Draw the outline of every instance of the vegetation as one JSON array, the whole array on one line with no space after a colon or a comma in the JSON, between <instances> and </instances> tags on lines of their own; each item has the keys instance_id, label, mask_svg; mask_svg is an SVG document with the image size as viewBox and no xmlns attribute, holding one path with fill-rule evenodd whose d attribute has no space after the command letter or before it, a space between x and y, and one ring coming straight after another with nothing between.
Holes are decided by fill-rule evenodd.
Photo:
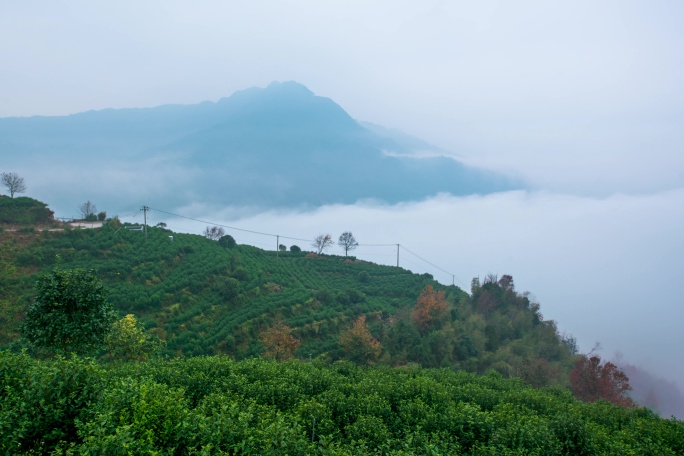
<instances>
[{"instance_id":1,"label":"vegetation","mask_svg":"<svg viewBox=\"0 0 684 456\"><path fill-rule=\"evenodd\" d=\"M338 241L338 245L343 248L345 252L345 256L348 256L348 252L355 249L359 245L355 238L351 232L345 232L340 235Z\"/></svg>"},{"instance_id":2,"label":"vegetation","mask_svg":"<svg viewBox=\"0 0 684 456\"><path fill-rule=\"evenodd\" d=\"M330 234L322 234L315 237L312 243L312 247L313 246L317 254L322 254L326 250L333 245L333 241Z\"/></svg>"},{"instance_id":3,"label":"vegetation","mask_svg":"<svg viewBox=\"0 0 684 456\"><path fill-rule=\"evenodd\" d=\"M221 239L225 234L225 230L221 227L217 226L213 226L211 227L207 226L204 231L203 233L206 238L211 240L215 240L216 241Z\"/></svg>"},{"instance_id":4,"label":"vegetation","mask_svg":"<svg viewBox=\"0 0 684 456\"><path fill-rule=\"evenodd\" d=\"M442 286L429 276L346 257L302 252L294 247L273 253L237 243L224 234L215 242L203 236L174 233L173 241L164 227L149 228L147 238L114 219L97 229L65 229L58 231L7 231L0 240L0 391L0 454L377 454L683 454L684 426L681 421L658 419L650 410L637 408L626 396L629 380L616 366L578 353L575 339L558 333L555 323L542 317L539 305L515 290L512 276L473 279L470 296L456 286ZM42 347L58 355L44 360L31 358L25 348ZM76 354L90 354L94 359L80 359ZM112 307L125 317L114 318ZM58 254L62 263L51 264Z\"/></svg>"},{"instance_id":5,"label":"vegetation","mask_svg":"<svg viewBox=\"0 0 684 456\"><path fill-rule=\"evenodd\" d=\"M115 319L114 309L107 300L105 288L94 272L81 269L64 270L57 266L50 273L40 275L36 282L36 300L29 306L21 331L28 342L37 348L64 354L74 353L92 354L102 347Z\"/></svg>"},{"instance_id":6,"label":"vegetation","mask_svg":"<svg viewBox=\"0 0 684 456\"><path fill-rule=\"evenodd\" d=\"M11 198L4 196L0 196L0 225L20 226L33 225L55 225L54 213L48 209L46 204L28 197L21 197Z\"/></svg>"},{"instance_id":7,"label":"vegetation","mask_svg":"<svg viewBox=\"0 0 684 456\"><path fill-rule=\"evenodd\" d=\"M505 379L494 373L484 376L446 369L422 369L416 366L397 368L362 368L345 361L328 365L317 362L290 361L281 363L260 359L237 361L221 356L153 360L142 363L102 364L77 358L37 361L24 354L0 353L0 451L4 454L198 454L298 454L343 455L385 454L398 455L423 454L515 455L527 454L566 455L684 454L684 422L659 418L647 409L627 409L601 401L590 403L578 402L567 390L559 388L532 389L516 379Z\"/></svg>"},{"instance_id":8,"label":"vegetation","mask_svg":"<svg viewBox=\"0 0 684 456\"><path fill-rule=\"evenodd\" d=\"M625 373L612 363L608 362L602 364L599 356L581 356L573 369L570 373L570 380L573 393L579 399L591 402L601 399L620 405L627 407L633 405L631 400L627 393L632 389L629 384L629 380Z\"/></svg>"},{"instance_id":9,"label":"vegetation","mask_svg":"<svg viewBox=\"0 0 684 456\"><path fill-rule=\"evenodd\" d=\"M176 233L170 242L167 229L149 227L147 243L140 232L120 228L112 221L97 230L67 230L27 234L16 233L0 238L0 260L8 267L0 277L4 291L1 299L8 304L0 309L0 344L22 344L17 330L29 304L34 300L33 283L39 272L49 269L56 254L62 255L63 268L95 269L109 291L109 300L120 316L133 314L146 331L164 342L163 354L174 356L226 354L239 359L262 355L266 349L260 335L279 318L301 344L294 356L332 361L347 358L339 339L363 315L371 337L380 343L380 353L375 363L396 366L414 362L426 367L451 367L481 374L493 369L507 377L518 376L537 386L554 385L569 386L568 375L576 361L569 342L559 335L554 322L542 319L538 305L515 291L511 277L487 278L484 284L474 284L470 296L455 286L441 286L428 275L417 275L401 268L372 264L349 257L292 252L270 252L244 245L226 248L201 236Z\"/></svg>"},{"instance_id":10,"label":"vegetation","mask_svg":"<svg viewBox=\"0 0 684 456\"><path fill-rule=\"evenodd\" d=\"M84 203L81 204L78 208L79 212L84 220L91 221L97 220L97 209L95 204L88 200Z\"/></svg>"},{"instance_id":11,"label":"vegetation","mask_svg":"<svg viewBox=\"0 0 684 456\"><path fill-rule=\"evenodd\" d=\"M20 177L17 173L13 172L8 173L4 172L0 174L0 182L10 193L10 198L14 198L15 193L24 193L26 190L26 186L23 177Z\"/></svg>"}]
</instances>

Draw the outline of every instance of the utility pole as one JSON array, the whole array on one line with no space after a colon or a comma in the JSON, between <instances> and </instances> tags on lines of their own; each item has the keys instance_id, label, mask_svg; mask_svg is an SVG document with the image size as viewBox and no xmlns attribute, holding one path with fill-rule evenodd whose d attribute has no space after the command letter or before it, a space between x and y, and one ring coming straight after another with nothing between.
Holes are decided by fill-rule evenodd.
<instances>
[{"instance_id":1,"label":"utility pole","mask_svg":"<svg viewBox=\"0 0 684 456\"><path fill-rule=\"evenodd\" d=\"M276 260L278 263L279 257L280 246L279 243L279 235L276 235Z\"/></svg>"},{"instance_id":2,"label":"utility pole","mask_svg":"<svg viewBox=\"0 0 684 456\"><path fill-rule=\"evenodd\" d=\"M397 267L399 267L399 254L400 244L396 244L397 246Z\"/></svg>"},{"instance_id":3,"label":"utility pole","mask_svg":"<svg viewBox=\"0 0 684 456\"><path fill-rule=\"evenodd\" d=\"M144 213L144 228L145 238L145 242L147 242L147 231L146 214L149 209L149 207L148 206L144 206L139 210L142 210Z\"/></svg>"}]
</instances>

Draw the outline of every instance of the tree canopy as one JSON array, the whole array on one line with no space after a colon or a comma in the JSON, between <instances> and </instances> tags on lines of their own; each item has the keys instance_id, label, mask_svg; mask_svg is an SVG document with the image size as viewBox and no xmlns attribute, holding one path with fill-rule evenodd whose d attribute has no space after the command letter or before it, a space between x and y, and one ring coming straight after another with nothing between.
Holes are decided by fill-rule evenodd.
<instances>
[{"instance_id":1,"label":"tree canopy","mask_svg":"<svg viewBox=\"0 0 684 456\"><path fill-rule=\"evenodd\" d=\"M97 220L97 209L95 204L88 200L84 203L79 206L79 211L84 220Z\"/></svg>"},{"instance_id":2,"label":"tree canopy","mask_svg":"<svg viewBox=\"0 0 684 456\"><path fill-rule=\"evenodd\" d=\"M107 291L93 270L87 270L80 268L65 270L58 265L49 273L40 275L36 282L36 300L29 306L21 331L28 341L37 347L60 353L69 353L90 354L102 347L116 317L112 306L107 299Z\"/></svg>"},{"instance_id":3,"label":"tree canopy","mask_svg":"<svg viewBox=\"0 0 684 456\"><path fill-rule=\"evenodd\" d=\"M332 246L333 242L332 238L330 234L322 234L315 237L312 246L316 249L316 253L319 254L323 253L326 249Z\"/></svg>"},{"instance_id":4,"label":"tree canopy","mask_svg":"<svg viewBox=\"0 0 684 456\"><path fill-rule=\"evenodd\" d=\"M345 256L347 256L349 251L355 249L359 245L355 238L351 232L345 232L340 235L338 241L338 245L343 248L345 252Z\"/></svg>"},{"instance_id":5,"label":"tree canopy","mask_svg":"<svg viewBox=\"0 0 684 456\"><path fill-rule=\"evenodd\" d=\"M26 186L23 177L20 177L17 173L13 172L5 173L4 171L0 176L0 181L7 189L10 193L11 198L14 198L15 193L22 193L26 191Z\"/></svg>"},{"instance_id":6,"label":"tree canopy","mask_svg":"<svg viewBox=\"0 0 684 456\"><path fill-rule=\"evenodd\" d=\"M212 226L214 227L206 227L203 233L203 234L207 239L214 240L219 240L225 235L225 231L222 227L216 226Z\"/></svg>"},{"instance_id":7,"label":"tree canopy","mask_svg":"<svg viewBox=\"0 0 684 456\"><path fill-rule=\"evenodd\" d=\"M628 407L634 404L627 394L632 389L630 385L628 376L619 368L614 364L610 362L601 363L601 358L595 355L593 356L582 356L577 362L569 377L573 393L577 398L588 402L592 402L601 399L623 406Z\"/></svg>"}]
</instances>

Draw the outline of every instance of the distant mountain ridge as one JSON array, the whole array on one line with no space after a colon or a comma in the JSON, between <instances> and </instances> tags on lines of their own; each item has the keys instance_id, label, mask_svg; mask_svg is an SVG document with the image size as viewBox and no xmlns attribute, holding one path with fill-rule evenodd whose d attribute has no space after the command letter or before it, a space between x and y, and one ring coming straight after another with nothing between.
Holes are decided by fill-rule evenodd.
<instances>
[{"instance_id":1,"label":"distant mountain ridge","mask_svg":"<svg viewBox=\"0 0 684 456\"><path fill-rule=\"evenodd\" d=\"M91 111L62 117L0 118L0 147L8 158L4 166L22 168L30 174L40 165L82 170L98 182L107 181L103 189L91 185L83 189L83 197L108 205L115 204L113 190L120 196L131 196L127 186L134 185L144 188L146 198L168 208L197 202L230 205L250 205L264 208L288 206L312 206L372 199L393 203L421 199L443 192L459 195L493 192L523 187L520 183L504 176L471 167L445 156L415 157L415 153L429 151L437 155L445 153L428 143L397 131L355 121L334 100L316 95L303 85L291 81L271 83L267 88L249 88L215 102L205 102L193 105L168 105L152 108ZM52 185L46 200L57 209L63 204L77 205L79 201L66 202L57 185ZM124 174L127 179L118 186L103 174L112 174ZM40 182L38 189L46 189L50 182Z\"/></svg>"}]
</instances>

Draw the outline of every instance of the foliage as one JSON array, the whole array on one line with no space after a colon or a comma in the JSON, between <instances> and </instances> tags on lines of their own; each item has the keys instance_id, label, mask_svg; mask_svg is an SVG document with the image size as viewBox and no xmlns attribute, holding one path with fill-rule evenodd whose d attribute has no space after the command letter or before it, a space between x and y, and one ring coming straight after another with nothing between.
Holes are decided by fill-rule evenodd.
<instances>
[{"instance_id":1,"label":"foliage","mask_svg":"<svg viewBox=\"0 0 684 456\"><path fill-rule=\"evenodd\" d=\"M514 379L505 379L496 373L482 376L446 369L422 369L416 366L361 368L347 362L325 363L292 361L281 363L260 359L236 361L226 357L203 357L101 365L76 358L36 361L23 354L0 353L0 454L301 454L326 455L377 454L468 454L487 455L542 454L546 455L585 454L609 455L638 454L676 455L684 453L684 422L662 419L646 409L627 409L602 401L586 403L575 400L567 390L556 388L533 389Z\"/></svg>"},{"instance_id":2,"label":"foliage","mask_svg":"<svg viewBox=\"0 0 684 456\"><path fill-rule=\"evenodd\" d=\"M432 285L427 285L421 292L417 300L416 305L411 314L414 322L419 329L424 332L431 328L445 316L447 312L447 302L445 296L445 291L442 290L438 291L433 289Z\"/></svg>"},{"instance_id":3,"label":"foliage","mask_svg":"<svg viewBox=\"0 0 684 456\"><path fill-rule=\"evenodd\" d=\"M10 192L10 198L14 198L15 193L24 193L26 190L26 186L23 177L20 177L17 173L13 172L8 173L4 172L0 174L0 181L5 188Z\"/></svg>"},{"instance_id":4,"label":"foliage","mask_svg":"<svg viewBox=\"0 0 684 456\"><path fill-rule=\"evenodd\" d=\"M41 224L46 225L55 224L54 213L48 209L46 204L28 197L23 197L9 198L5 196L0 196L0 224L15 225Z\"/></svg>"},{"instance_id":5,"label":"foliage","mask_svg":"<svg viewBox=\"0 0 684 456\"><path fill-rule=\"evenodd\" d=\"M292 335L292 329L279 320L275 321L274 325L260 333L260 340L263 344L265 348L264 355L275 359L278 361L282 361L290 359L294 357L295 353L302 343Z\"/></svg>"},{"instance_id":6,"label":"foliage","mask_svg":"<svg viewBox=\"0 0 684 456\"><path fill-rule=\"evenodd\" d=\"M630 407L634 404L627 394L631 389L627 375L619 368L609 361L602 364L599 356L581 356L570 373L570 381L573 393L578 399L590 402L602 399L624 407Z\"/></svg>"},{"instance_id":7,"label":"foliage","mask_svg":"<svg viewBox=\"0 0 684 456\"><path fill-rule=\"evenodd\" d=\"M300 247L296 245L292 245L291 247L290 245L290 252L295 253L299 253L301 252L301 248Z\"/></svg>"},{"instance_id":8,"label":"foliage","mask_svg":"<svg viewBox=\"0 0 684 456\"><path fill-rule=\"evenodd\" d=\"M351 232L345 232L340 235L338 241L338 245L343 248L346 256L348 256L348 252L355 249L359 245L355 238Z\"/></svg>"},{"instance_id":9,"label":"foliage","mask_svg":"<svg viewBox=\"0 0 684 456\"><path fill-rule=\"evenodd\" d=\"M223 247L231 249L235 247L237 244L234 238L230 235L222 235L218 240L218 244Z\"/></svg>"},{"instance_id":10,"label":"foliage","mask_svg":"<svg viewBox=\"0 0 684 456\"><path fill-rule=\"evenodd\" d=\"M36 282L36 297L32 305L28 308L22 332L28 341L37 347L64 353L92 353L101 347L115 317L114 311L107 299L107 292L94 271L80 268L65 270L58 265L48 274L40 275Z\"/></svg>"},{"instance_id":11,"label":"foliage","mask_svg":"<svg viewBox=\"0 0 684 456\"><path fill-rule=\"evenodd\" d=\"M0 454L48 454L62 442L79 442L77 423L88 419L90 412L89 407L97 402L105 378L104 373L94 361L80 359L74 356L67 359L60 357L47 361L37 361L30 358L26 353L14 354L4 351L0 351L0 440Z\"/></svg>"},{"instance_id":12,"label":"foliage","mask_svg":"<svg viewBox=\"0 0 684 456\"><path fill-rule=\"evenodd\" d=\"M105 339L108 358L118 360L145 360L152 354L158 352L162 344L159 340L154 338L147 334L134 315L128 313L125 317L113 323L112 328Z\"/></svg>"},{"instance_id":13,"label":"foliage","mask_svg":"<svg viewBox=\"0 0 684 456\"><path fill-rule=\"evenodd\" d=\"M84 220L96 220L97 218L96 214L97 210L96 205L89 200L79 206L79 212Z\"/></svg>"},{"instance_id":14,"label":"foliage","mask_svg":"<svg viewBox=\"0 0 684 456\"><path fill-rule=\"evenodd\" d=\"M213 226L211 227L207 226L202 234L208 239L217 241L225 235L225 230L221 227L217 226Z\"/></svg>"},{"instance_id":15,"label":"foliage","mask_svg":"<svg viewBox=\"0 0 684 456\"><path fill-rule=\"evenodd\" d=\"M9 232L0 237L0 263L12 268L0 276L3 295L0 310L0 344L5 347L17 339L19 325L32 298L28 291L33 280L56 254L62 255L65 267L96 269L108 288L110 302L121 315L134 314L149 334L166 342L161 354L168 356L226 354L239 360L260 355L265 347L259 339L261 330L274 326L277 317L301 340L298 355L332 361L349 358L338 341L360 315L365 315L368 329L382 346L375 363L392 366L414 363L427 367L449 367L483 374L493 369L505 377L519 376L531 384L568 386L568 375L575 362L568 340L571 336L559 335L554 321L542 319L538 303L531 302L527 294L515 292L512 279L488 277L482 285L477 282L470 297L457 287L440 285L427 275L414 274L402 268L386 266L337 255L314 255L310 257L294 252L272 252L241 244L228 249L197 235L174 233L174 242L169 242L169 230L150 226L147 243L140 232L127 230L108 220L101 229L27 233ZM429 284L435 293L443 292L447 307L445 314L420 331L411 316L420 294ZM491 304L488 309L478 308L478 301L486 291Z\"/></svg>"},{"instance_id":16,"label":"foliage","mask_svg":"<svg viewBox=\"0 0 684 456\"><path fill-rule=\"evenodd\" d=\"M320 255L322 253L333 244L331 235L327 234L322 234L315 237L312 245L315 249L316 253Z\"/></svg>"},{"instance_id":17,"label":"foliage","mask_svg":"<svg viewBox=\"0 0 684 456\"><path fill-rule=\"evenodd\" d=\"M340 338L339 343L344 351L346 358L358 364L371 364L378 358L381 352L381 345L379 341L372 336L366 322L366 315L361 315L356 319L351 328L344 332Z\"/></svg>"}]
</instances>

